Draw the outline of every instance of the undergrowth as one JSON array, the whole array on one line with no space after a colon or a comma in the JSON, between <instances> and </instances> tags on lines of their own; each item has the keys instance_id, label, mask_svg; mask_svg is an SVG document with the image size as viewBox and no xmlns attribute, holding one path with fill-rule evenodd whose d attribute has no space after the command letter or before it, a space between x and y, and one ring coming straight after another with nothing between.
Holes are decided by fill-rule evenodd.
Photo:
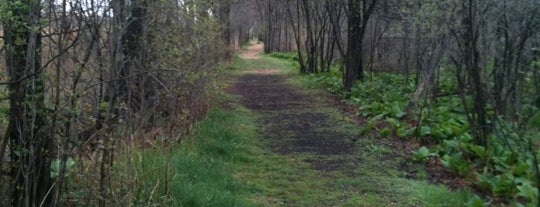
<instances>
[{"instance_id":1,"label":"undergrowth","mask_svg":"<svg viewBox=\"0 0 540 207\"><path fill-rule=\"evenodd\" d=\"M248 140L254 136L254 127L251 120L245 118L248 116L238 115L247 112L217 110L213 110L197 127L193 136L183 142L179 146L171 147L171 153L167 155L157 150L145 150L132 157L137 177L139 190L134 196L133 204L137 206L254 206L247 199L248 189L240 181L235 179L233 175L238 166L250 162L249 153L247 149Z\"/></svg>"},{"instance_id":2,"label":"undergrowth","mask_svg":"<svg viewBox=\"0 0 540 207\"><path fill-rule=\"evenodd\" d=\"M488 147L475 145L469 128L462 101L457 94L453 95L452 91L457 91L457 87L450 72L444 70L438 81L439 86L438 90L442 94L451 94L432 100L425 99L414 111L406 111L405 109L416 88L413 77L408 78L403 74L380 72L366 74L367 79L354 85L350 93L343 92L341 74L336 69L328 73L312 74L308 76L309 81L314 82L334 93L340 95L344 101L358 107L358 115L367 118L368 122L362 129L362 135L375 130L384 136L394 134L404 139L414 138L426 145L413 152L411 160L424 163L431 159L437 159L447 169L456 176L461 178L466 182L472 183L472 187L491 196L480 205L497 205L534 206L538 205L538 192L536 184L535 161L534 156L540 159L540 153L536 147L540 137L538 131L540 120L540 114L531 118L528 124L509 122L501 118L495 120L493 133L489 136ZM533 105L529 104L520 113L524 115L534 113L539 110ZM294 54L278 54L271 56L294 61ZM466 104L472 106L472 98L466 97ZM493 114L493 109L488 107L488 113ZM380 122L387 123L380 126Z\"/></svg>"}]
</instances>

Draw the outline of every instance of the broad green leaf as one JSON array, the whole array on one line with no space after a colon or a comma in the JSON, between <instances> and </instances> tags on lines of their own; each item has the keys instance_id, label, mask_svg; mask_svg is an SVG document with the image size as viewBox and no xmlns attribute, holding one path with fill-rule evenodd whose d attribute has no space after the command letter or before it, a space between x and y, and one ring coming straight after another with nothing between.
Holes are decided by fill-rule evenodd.
<instances>
[{"instance_id":1,"label":"broad green leaf","mask_svg":"<svg viewBox=\"0 0 540 207\"><path fill-rule=\"evenodd\" d=\"M424 156L430 155L429 154L430 152L428 148L424 146L423 146L418 149L418 153Z\"/></svg>"},{"instance_id":2,"label":"broad green leaf","mask_svg":"<svg viewBox=\"0 0 540 207\"><path fill-rule=\"evenodd\" d=\"M485 160L488 159L489 155L485 148L486 147L481 146L477 146L477 145L470 144L469 147L470 150L481 159Z\"/></svg>"},{"instance_id":3,"label":"broad green leaf","mask_svg":"<svg viewBox=\"0 0 540 207\"><path fill-rule=\"evenodd\" d=\"M406 114L398 105L394 105L393 107L393 111L396 118L401 118L405 116Z\"/></svg>"},{"instance_id":4,"label":"broad green leaf","mask_svg":"<svg viewBox=\"0 0 540 207\"><path fill-rule=\"evenodd\" d=\"M387 118L386 121L387 122L391 124L394 128L399 128L401 125L400 121L394 118Z\"/></svg>"},{"instance_id":5,"label":"broad green leaf","mask_svg":"<svg viewBox=\"0 0 540 207\"><path fill-rule=\"evenodd\" d=\"M530 182L525 182L527 183L522 183L521 185L517 186L517 193L516 195L527 199L530 201L531 201L535 200L538 196L538 190L537 188L532 186Z\"/></svg>"},{"instance_id":6,"label":"broad green leaf","mask_svg":"<svg viewBox=\"0 0 540 207\"><path fill-rule=\"evenodd\" d=\"M421 126L420 131L420 135L423 136L431 135L431 127L427 126Z\"/></svg>"}]
</instances>

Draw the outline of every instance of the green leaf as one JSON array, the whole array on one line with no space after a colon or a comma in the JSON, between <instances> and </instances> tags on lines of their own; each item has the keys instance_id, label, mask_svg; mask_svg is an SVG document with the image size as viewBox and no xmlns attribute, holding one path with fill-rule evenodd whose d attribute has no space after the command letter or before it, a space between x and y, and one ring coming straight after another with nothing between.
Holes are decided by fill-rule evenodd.
<instances>
[{"instance_id":1,"label":"green leaf","mask_svg":"<svg viewBox=\"0 0 540 207\"><path fill-rule=\"evenodd\" d=\"M537 129L540 129L540 110L538 110L529 120L528 122L529 126Z\"/></svg>"},{"instance_id":2,"label":"green leaf","mask_svg":"<svg viewBox=\"0 0 540 207\"><path fill-rule=\"evenodd\" d=\"M494 183L496 182L494 176L491 174L483 174L475 173L476 179L477 177L476 185L478 185L481 189L486 190L491 190L495 184Z\"/></svg>"},{"instance_id":3,"label":"green leaf","mask_svg":"<svg viewBox=\"0 0 540 207\"><path fill-rule=\"evenodd\" d=\"M392 130L388 128L384 127L386 128L383 128L382 131L381 129L379 133L380 133L382 137L387 137L391 134Z\"/></svg>"},{"instance_id":4,"label":"green leaf","mask_svg":"<svg viewBox=\"0 0 540 207\"><path fill-rule=\"evenodd\" d=\"M439 154L430 152L430 151L427 147L423 146L417 150L412 153L412 157L413 161L422 162L423 162L427 161L429 157L435 157Z\"/></svg>"},{"instance_id":5,"label":"green leaf","mask_svg":"<svg viewBox=\"0 0 540 207\"><path fill-rule=\"evenodd\" d=\"M60 165L60 160L58 159L56 159L52 161L51 164L50 171L51 169L50 176L53 178L57 177L59 173Z\"/></svg>"},{"instance_id":6,"label":"green leaf","mask_svg":"<svg viewBox=\"0 0 540 207\"><path fill-rule=\"evenodd\" d=\"M477 146L477 145L470 144L469 146L468 144L469 149L476 155L481 159L483 160L487 160L489 157L489 155L485 148L486 147L481 146Z\"/></svg>"},{"instance_id":7,"label":"green leaf","mask_svg":"<svg viewBox=\"0 0 540 207\"><path fill-rule=\"evenodd\" d=\"M465 176L468 175L471 171L471 164L467 161L463 159L462 158L462 153L455 153L450 156L448 155L444 155L441 159L441 164L445 167L449 169L452 173Z\"/></svg>"},{"instance_id":8,"label":"green leaf","mask_svg":"<svg viewBox=\"0 0 540 207\"><path fill-rule=\"evenodd\" d=\"M53 178L57 177L59 175L61 166L61 161L60 159L56 159L51 162L50 171L51 169L50 176ZM67 171L71 169L75 164L74 160L70 157L66 160L65 166L65 170Z\"/></svg>"},{"instance_id":9,"label":"green leaf","mask_svg":"<svg viewBox=\"0 0 540 207\"><path fill-rule=\"evenodd\" d=\"M397 118L401 118L405 116L406 114L398 105L394 105L393 108L393 112L395 117Z\"/></svg>"},{"instance_id":10,"label":"green leaf","mask_svg":"<svg viewBox=\"0 0 540 207\"><path fill-rule=\"evenodd\" d=\"M419 148L418 152L423 155L427 156L430 152L429 149L424 146L420 147L422 148Z\"/></svg>"},{"instance_id":11,"label":"green leaf","mask_svg":"<svg viewBox=\"0 0 540 207\"><path fill-rule=\"evenodd\" d=\"M484 207L485 205L483 200L476 196L467 201L466 206L469 207Z\"/></svg>"},{"instance_id":12,"label":"green leaf","mask_svg":"<svg viewBox=\"0 0 540 207\"><path fill-rule=\"evenodd\" d=\"M439 138L441 139L445 139L449 137L447 136L446 135L446 134L439 129L435 128L433 128L431 132L433 137Z\"/></svg>"},{"instance_id":13,"label":"green leaf","mask_svg":"<svg viewBox=\"0 0 540 207\"><path fill-rule=\"evenodd\" d=\"M492 191L493 195L503 197L511 196L509 195L512 193L513 183L513 177L510 173L506 173L502 175L495 176L495 183L494 181Z\"/></svg>"},{"instance_id":14,"label":"green leaf","mask_svg":"<svg viewBox=\"0 0 540 207\"><path fill-rule=\"evenodd\" d=\"M402 126L401 125L400 121L394 118L387 118L386 121L387 122L391 124L394 128L398 128Z\"/></svg>"},{"instance_id":15,"label":"green leaf","mask_svg":"<svg viewBox=\"0 0 540 207\"><path fill-rule=\"evenodd\" d=\"M537 188L532 186L530 182L525 182L518 186L517 187L517 196L528 199L530 201L535 201L538 196L538 190Z\"/></svg>"},{"instance_id":16,"label":"green leaf","mask_svg":"<svg viewBox=\"0 0 540 207\"><path fill-rule=\"evenodd\" d=\"M450 156L446 154L440 159L442 165L446 168L449 168L450 164L449 165L450 161Z\"/></svg>"},{"instance_id":17,"label":"green leaf","mask_svg":"<svg viewBox=\"0 0 540 207\"><path fill-rule=\"evenodd\" d=\"M405 135L402 137L408 137L412 136L415 132L416 131L416 127L412 127L404 131L403 135Z\"/></svg>"},{"instance_id":18,"label":"green leaf","mask_svg":"<svg viewBox=\"0 0 540 207\"><path fill-rule=\"evenodd\" d=\"M421 126L420 131L420 135L423 136L431 135L431 127L427 126Z\"/></svg>"}]
</instances>

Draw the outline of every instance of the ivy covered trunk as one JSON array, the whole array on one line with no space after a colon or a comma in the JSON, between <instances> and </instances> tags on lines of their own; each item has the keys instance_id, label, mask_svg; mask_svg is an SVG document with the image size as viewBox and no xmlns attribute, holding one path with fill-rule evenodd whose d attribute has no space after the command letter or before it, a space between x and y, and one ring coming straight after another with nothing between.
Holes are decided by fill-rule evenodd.
<instances>
[{"instance_id":1,"label":"ivy covered trunk","mask_svg":"<svg viewBox=\"0 0 540 207\"><path fill-rule=\"evenodd\" d=\"M6 67L10 80L8 85L9 91L9 124L5 134L9 142L9 162L11 181L11 206L49 206L50 198L49 193L51 188L50 165L52 154L52 140L48 135L46 110L44 102L44 86L41 74L41 51L40 0L13 0L3 2L3 8L9 12L4 12L2 19L4 27L4 41L6 48Z\"/></svg>"}]
</instances>

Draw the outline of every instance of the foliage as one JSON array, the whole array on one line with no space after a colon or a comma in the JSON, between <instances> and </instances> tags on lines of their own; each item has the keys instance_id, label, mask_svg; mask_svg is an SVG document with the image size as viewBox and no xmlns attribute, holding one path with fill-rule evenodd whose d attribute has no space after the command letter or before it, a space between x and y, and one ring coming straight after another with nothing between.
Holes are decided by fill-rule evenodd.
<instances>
[{"instance_id":1,"label":"foliage","mask_svg":"<svg viewBox=\"0 0 540 207\"><path fill-rule=\"evenodd\" d=\"M58 176L61 170L62 161L58 159L51 161L51 177L54 178ZM75 162L72 158L68 158L65 162L65 170L69 172L70 172L75 164Z\"/></svg>"},{"instance_id":2,"label":"foliage","mask_svg":"<svg viewBox=\"0 0 540 207\"><path fill-rule=\"evenodd\" d=\"M535 206L538 192L535 186L535 175L533 169L532 155L527 148L528 139L536 143L538 135L534 130L527 130L525 134L519 136L517 126L501 119L497 121L495 128L496 132L491 136L488 147L474 145L460 99L455 96L442 97L429 104L425 102L418 114L404 112L404 108L414 88L401 74L379 73L369 74L373 78L354 86L351 93L342 93L341 82L338 72L309 75L311 80L319 83L331 91L342 96L346 102L358 106L358 115L371 119L362 129L364 134L371 130L376 128L376 122L381 121L385 122L393 128L397 136L405 138L413 136L437 144L430 149L424 146L412 152L411 159L418 162L424 162L431 157L439 157L441 164L457 176L461 176L465 179L470 180L481 189L489 192L492 196L504 199L508 202L527 203ZM453 91L456 86L451 83L451 79L447 76L442 78L440 86L442 91ZM536 126L539 115L534 114L528 124ZM414 119L420 116L420 120ZM470 204L474 206L475 201Z\"/></svg>"},{"instance_id":3,"label":"foliage","mask_svg":"<svg viewBox=\"0 0 540 207\"><path fill-rule=\"evenodd\" d=\"M403 87L401 83L409 83L411 82L398 74L384 73L372 74L372 76L376 76L372 80L368 80L364 83L354 85L350 93L342 92L341 76L336 71L328 73L323 73L319 75L311 75L314 81L321 83L328 89L333 92L339 94L343 97L346 97L346 102L355 105L360 106L358 115L365 116L385 118L402 118L406 115L404 111L404 104L407 100L407 94L411 94L413 89L411 85Z\"/></svg>"},{"instance_id":4,"label":"foliage","mask_svg":"<svg viewBox=\"0 0 540 207\"><path fill-rule=\"evenodd\" d=\"M430 157L434 157L438 155L437 153L430 152L430 151L427 147L423 146L418 149L418 150L413 152L411 156L412 156L413 161L422 162L423 162L427 161Z\"/></svg>"},{"instance_id":5,"label":"foliage","mask_svg":"<svg viewBox=\"0 0 540 207\"><path fill-rule=\"evenodd\" d=\"M269 55L272 57L282 59L293 61L298 61L298 54L296 53L285 53L277 52L273 52Z\"/></svg>"}]
</instances>

